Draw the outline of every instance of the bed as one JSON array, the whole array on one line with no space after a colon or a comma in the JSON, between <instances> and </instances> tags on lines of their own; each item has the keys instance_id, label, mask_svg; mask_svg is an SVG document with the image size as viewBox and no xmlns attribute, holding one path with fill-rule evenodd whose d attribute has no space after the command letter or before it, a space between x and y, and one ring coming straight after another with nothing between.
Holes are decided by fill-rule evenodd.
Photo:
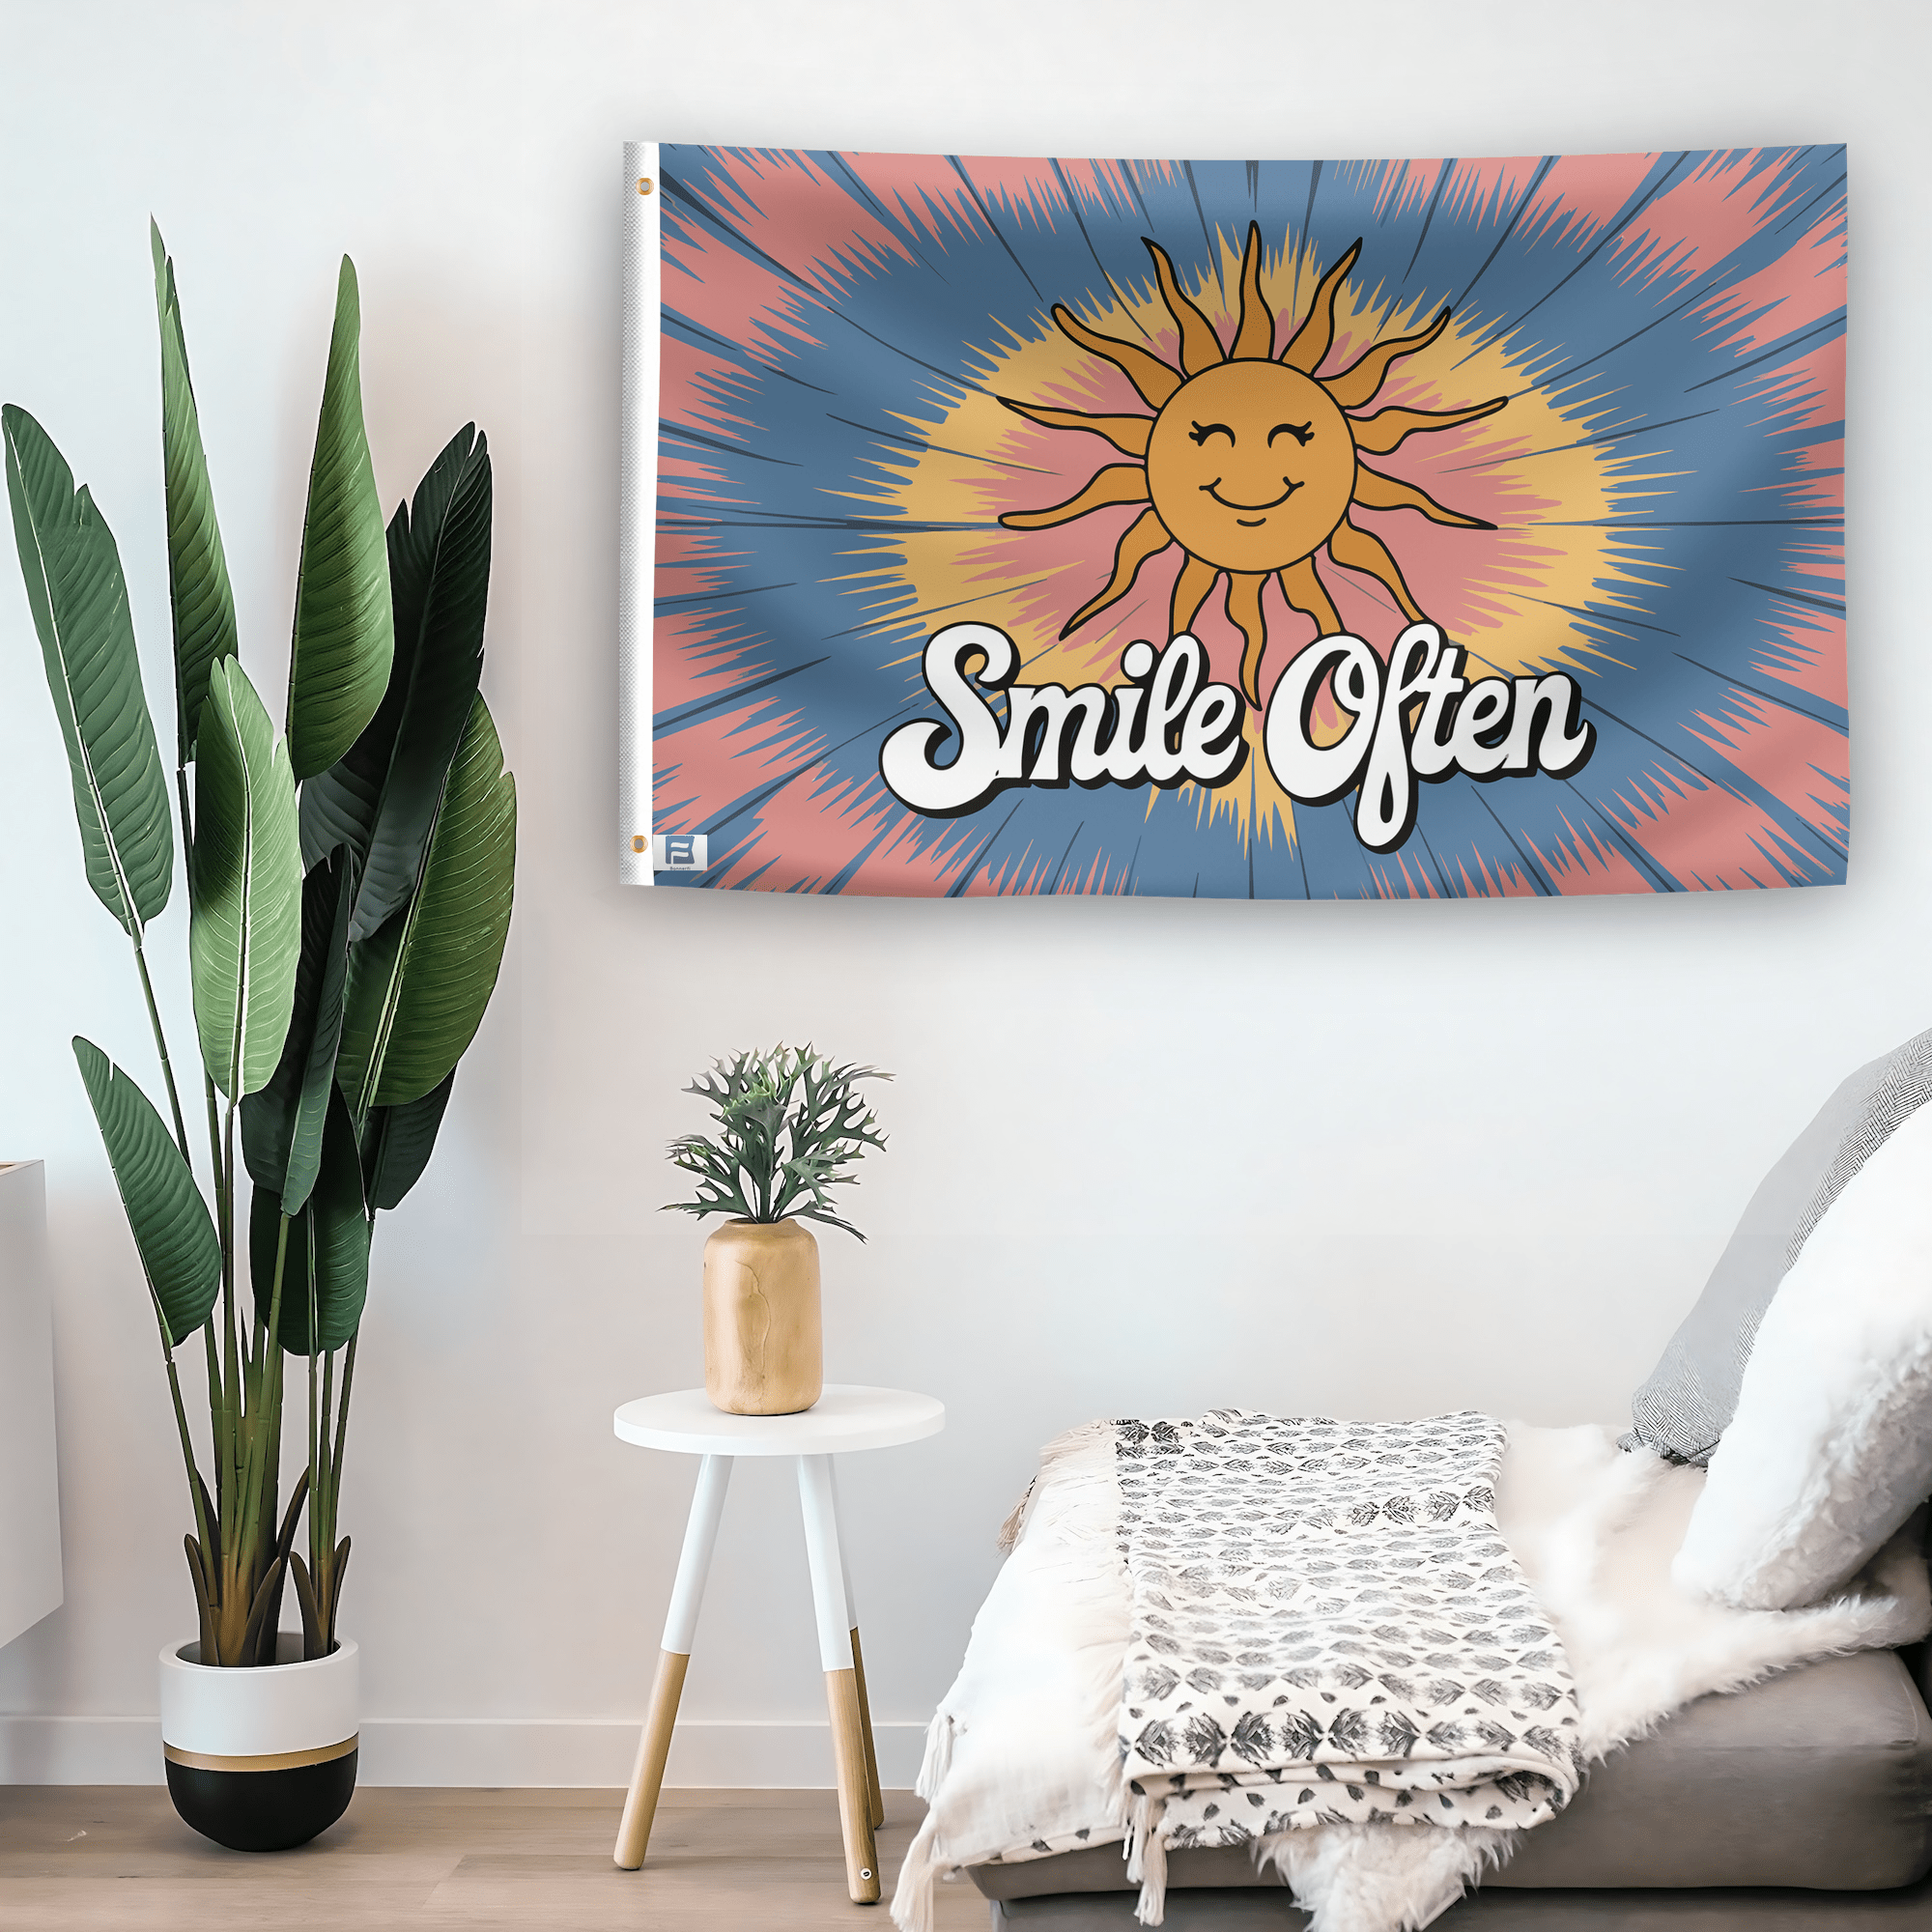
<instances>
[{"instance_id":1,"label":"bed","mask_svg":"<svg viewBox=\"0 0 1932 1932\"><path fill-rule=\"evenodd\" d=\"M1788 1925L1813 1932L1932 1925L1932 1723L1906 1658L1885 1650L1820 1662L1737 1693L1707 1696L1597 1770L1566 1815L1527 1837L1515 1859L1434 1922L1447 1932L1488 1925L1552 1931L1763 1932ZM976 1865L965 1874L990 1902L993 1924L1065 1932L1123 1932L1135 1926L1135 1892L1114 1845L1013 1864ZM1235 1848L1176 1852L1169 1861L1166 1925L1176 1932L1300 1932L1309 1917L1282 1896L1282 1880Z\"/></svg>"},{"instance_id":2,"label":"bed","mask_svg":"<svg viewBox=\"0 0 1932 1932\"><path fill-rule=\"evenodd\" d=\"M1848 1079L1758 1189L1710 1283L1633 1404L1634 1429L1508 1426L1470 1412L1391 1424L1243 1415L1093 1422L1049 1445L955 1683L934 1718L921 1787L929 1808L894 1894L902 1932L926 1932L935 1882L976 1885L998 1926L1407 1932L1426 1925L1741 1932L1766 1927L1932 1926L1932 1724L1924 1637L1932 1625L1920 1499L1932 1491L1932 1032Z\"/></svg>"}]
</instances>

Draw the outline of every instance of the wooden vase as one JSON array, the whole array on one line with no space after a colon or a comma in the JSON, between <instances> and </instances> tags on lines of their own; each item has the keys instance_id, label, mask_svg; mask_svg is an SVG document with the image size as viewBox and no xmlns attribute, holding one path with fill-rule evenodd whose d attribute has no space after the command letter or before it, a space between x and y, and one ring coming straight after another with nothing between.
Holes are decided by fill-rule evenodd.
<instances>
[{"instance_id":1,"label":"wooden vase","mask_svg":"<svg viewBox=\"0 0 1932 1932\"><path fill-rule=\"evenodd\" d=\"M819 1263L816 1238L794 1219L763 1224L735 1218L715 1230L706 1241L703 1262L704 1341L707 1395L715 1406L727 1413L754 1415L787 1414L810 1408L823 1388Z\"/></svg>"}]
</instances>

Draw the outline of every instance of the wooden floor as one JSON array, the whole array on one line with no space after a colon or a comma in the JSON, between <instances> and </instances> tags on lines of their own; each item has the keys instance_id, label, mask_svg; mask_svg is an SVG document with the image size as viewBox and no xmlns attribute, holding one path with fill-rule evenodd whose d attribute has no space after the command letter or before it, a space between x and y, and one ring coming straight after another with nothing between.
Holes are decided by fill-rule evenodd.
<instances>
[{"instance_id":1,"label":"wooden floor","mask_svg":"<svg viewBox=\"0 0 1932 1932\"><path fill-rule=\"evenodd\" d=\"M308 1847L270 1856L226 1853L178 1822L163 1787L0 1786L0 1932L221 1932L296 1924L356 1932L518 1928L518 1932L734 1932L781 1927L784 1932L892 1932L887 1906L859 1907L846 1898L835 1796L831 1791L666 1791L644 1868L624 1873L611 1862L621 1792L359 1789L343 1820ZM910 1793L890 1793L878 1848L888 1891L923 1807ZM938 1887L937 1932L986 1932L988 1908L969 1885Z\"/></svg>"}]
</instances>

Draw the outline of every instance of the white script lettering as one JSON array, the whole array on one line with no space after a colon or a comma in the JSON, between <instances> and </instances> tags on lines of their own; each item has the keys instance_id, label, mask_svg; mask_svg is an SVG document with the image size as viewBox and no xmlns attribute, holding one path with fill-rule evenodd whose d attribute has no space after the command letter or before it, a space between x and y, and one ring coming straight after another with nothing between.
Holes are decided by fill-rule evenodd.
<instances>
[{"instance_id":1,"label":"white script lettering","mask_svg":"<svg viewBox=\"0 0 1932 1932\"><path fill-rule=\"evenodd\" d=\"M1353 636L1329 636L1307 646L1285 668L1270 697L1264 724L1264 752L1270 770L1289 796L1306 803L1329 803L1359 786L1354 827L1358 840L1372 851L1389 851L1403 844L1413 828L1418 804L1417 781L1437 782L1458 772L1481 781L1506 775L1567 777L1584 765L1595 746L1595 726L1578 719L1580 694L1574 678L1562 673L1465 681L1466 651L1444 640L1436 625L1414 623L1397 639L1386 668L1371 647ZM1336 706L1352 720L1336 743L1318 747L1311 734L1312 714L1325 681Z\"/></svg>"},{"instance_id":2,"label":"white script lettering","mask_svg":"<svg viewBox=\"0 0 1932 1932\"><path fill-rule=\"evenodd\" d=\"M1245 703L1233 688L1208 682L1206 653L1194 637L1182 633L1158 653L1145 639L1130 643L1122 654L1123 686L1013 685L1018 654L1008 635L986 624L950 625L932 638L923 657L924 679L952 724L923 719L891 732L881 749L880 771L887 785L903 803L927 815L956 815L973 810L1009 786L1175 785L1188 781L1210 787L1228 781L1245 760L1240 725ZM954 756L942 765L938 755L950 736L955 741ZM1008 712L1003 724L991 699L1006 691ZM983 660L976 673L965 668L974 658Z\"/></svg>"},{"instance_id":3,"label":"white script lettering","mask_svg":"<svg viewBox=\"0 0 1932 1932\"><path fill-rule=\"evenodd\" d=\"M947 719L906 723L885 738L878 762L884 782L902 803L926 815L952 816L973 811L1007 787L1225 785L1245 764L1244 699L1234 687L1209 681L1207 652L1193 635L1179 634L1162 650L1137 639L1122 653L1122 685L1015 685L1019 655L1011 639L992 625L965 622L934 634L923 656L923 679ZM1386 666L1368 643L1348 634L1319 638L1289 662L1271 693L1263 725L1263 753L1278 785L1294 801L1321 806L1356 790L1355 835L1364 846L1381 853L1403 845L1415 824L1419 782L1438 782L1457 773L1484 781L1506 775L1568 777L1585 764L1595 746L1595 726L1579 718L1580 691L1568 673L1466 680L1467 653L1420 621L1398 637ZM1350 722L1333 743L1317 743L1312 722L1323 693Z\"/></svg>"}]
</instances>

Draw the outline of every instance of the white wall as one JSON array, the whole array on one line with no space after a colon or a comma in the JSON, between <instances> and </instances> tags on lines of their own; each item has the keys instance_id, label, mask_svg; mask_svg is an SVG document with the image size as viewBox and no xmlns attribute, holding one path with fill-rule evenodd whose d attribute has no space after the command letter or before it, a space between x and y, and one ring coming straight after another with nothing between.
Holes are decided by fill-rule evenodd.
<instances>
[{"instance_id":1,"label":"white wall","mask_svg":"<svg viewBox=\"0 0 1932 1932\"><path fill-rule=\"evenodd\" d=\"M361 270L368 420L386 501L473 415L497 451L499 513L487 684L522 790L521 879L508 965L426 1182L381 1230L342 1516L356 1548L344 1620L364 1645L369 1777L439 1782L621 1780L657 1641L691 1466L613 1443L613 1404L700 1377L696 1225L651 1211L671 1191L662 1145L696 1119L677 1087L714 1050L804 1036L898 1072L881 1106L895 1138L858 1201L870 1245L826 1236L828 1358L834 1378L926 1387L950 1406L946 1435L848 1465L855 1570L890 1776L901 1778L996 1561L990 1540L1045 1436L1094 1412L1181 1411L1229 1403L1387 1416L1470 1404L1546 1421L1616 1416L1707 1271L1754 1180L1843 1071L1930 1022L1924 604L1928 172L1924 12L1912 4L820 4L111 5L0 6L0 395L35 410L95 488L126 555L154 693L168 689L149 211L173 247L245 645L257 681L279 691L305 470L339 250ZM1434 156L1850 140L1857 173L1854 414L1856 840L1847 889L1707 897L1434 905L810 901L620 889L611 871L620 142L627 136L969 152ZM156 1776L155 1651L190 1632L183 1493L147 1306L66 1041L82 1029L146 1075L152 1060L123 941L84 888L55 725L11 564L0 582L0 1157L45 1155L57 1293L67 1605L0 1655L0 1778ZM780 1470L745 1469L725 1526L672 1773L686 1781L829 1782L797 1512ZM179 903L156 937L178 1051L190 1050Z\"/></svg>"}]
</instances>

